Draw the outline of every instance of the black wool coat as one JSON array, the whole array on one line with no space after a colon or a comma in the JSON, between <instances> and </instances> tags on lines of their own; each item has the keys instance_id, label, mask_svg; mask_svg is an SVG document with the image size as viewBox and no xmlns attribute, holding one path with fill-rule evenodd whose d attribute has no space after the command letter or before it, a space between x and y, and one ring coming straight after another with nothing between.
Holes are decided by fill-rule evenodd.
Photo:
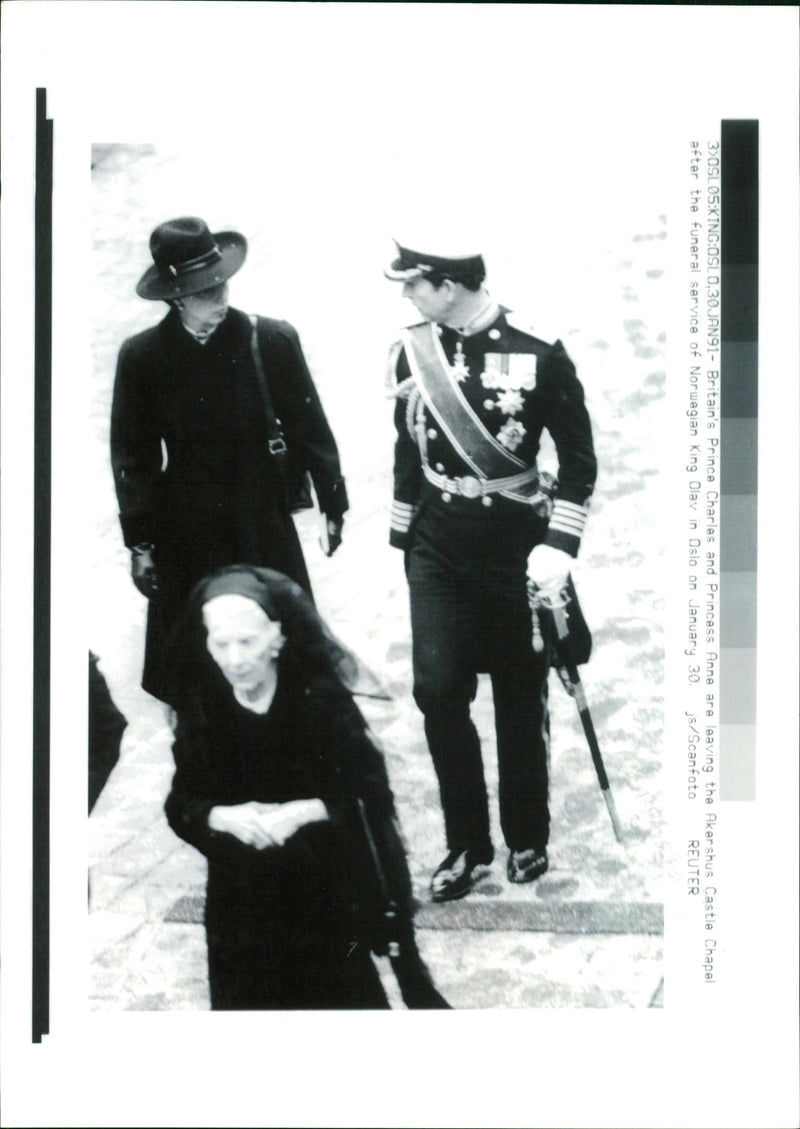
<instances>
[{"instance_id":1,"label":"black wool coat","mask_svg":"<svg viewBox=\"0 0 800 1129\"><path fill-rule=\"evenodd\" d=\"M157 697L165 696L164 648L191 586L218 566L240 563L268 566L288 575L310 592L310 583L279 468L268 449L267 423L250 344L252 326L246 314L233 308L206 344L201 346L184 328L174 309L156 326L125 341L119 354L111 419L111 460L125 545L153 544L160 589L149 605L143 687ZM258 318L258 338L275 414L280 420L295 467L311 472L322 512L338 520L348 507L337 447L303 355L297 333L288 322Z\"/></svg>"},{"instance_id":2,"label":"black wool coat","mask_svg":"<svg viewBox=\"0 0 800 1129\"><path fill-rule=\"evenodd\" d=\"M203 853L209 861L205 922L207 934L211 1004L213 1009L368 1008L388 1006L355 915L365 848L360 832L357 799L367 802L390 837L394 804L382 757L369 736L364 720L349 696L318 689L281 656L278 690L268 715L256 715L238 705L227 687L205 697L203 711L179 712L173 752L177 770L164 808L173 831ZM207 817L212 807L256 801L271 803L304 798L322 798L329 813L328 821L305 826L280 847L257 849L240 842L234 835L210 830ZM411 923L411 885L402 845L394 839L386 879L404 919Z\"/></svg>"}]
</instances>

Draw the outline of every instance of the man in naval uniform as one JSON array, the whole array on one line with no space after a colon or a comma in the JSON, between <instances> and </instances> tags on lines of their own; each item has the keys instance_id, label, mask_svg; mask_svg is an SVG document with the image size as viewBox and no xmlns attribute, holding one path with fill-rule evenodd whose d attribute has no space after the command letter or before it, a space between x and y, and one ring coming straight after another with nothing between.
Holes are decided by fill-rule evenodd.
<instances>
[{"instance_id":1,"label":"man in naval uniform","mask_svg":"<svg viewBox=\"0 0 800 1129\"><path fill-rule=\"evenodd\" d=\"M453 254L443 249L417 250L397 243L398 254L384 275L403 284L403 291L425 320L406 329L391 350L389 368L397 409L391 544L404 551L410 594L415 699L424 717L425 732L439 783L448 853L431 878L432 899L439 902L464 896L494 856L480 743L470 712L479 673L488 672L492 685L498 756L500 825L508 848L507 874L510 882L531 882L547 871L549 726L546 658L533 644L527 581L553 597L564 588L578 550L597 471L591 429L580 382L561 341L549 345L521 326L511 311L499 305L484 288L485 268L481 253ZM559 462L558 482L537 473L536 459L543 428L552 436Z\"/></svg>"}]
</instances>

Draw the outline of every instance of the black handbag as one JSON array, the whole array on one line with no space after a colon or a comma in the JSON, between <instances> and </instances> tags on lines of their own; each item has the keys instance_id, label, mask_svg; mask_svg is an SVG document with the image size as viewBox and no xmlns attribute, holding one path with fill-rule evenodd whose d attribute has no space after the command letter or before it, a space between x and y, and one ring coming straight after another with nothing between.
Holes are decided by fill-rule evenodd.
<instances>
[{"instance_id":1,"label":"black handbag","mask_svg":"<svg viewBox=\"0 0 800 1129\"><path fill-rule=\"evenodd\" d=\"M298 465L287 445L281 422L275 415L257 336L257 319L255 315L251 315L252 330L251 335L251 350L261 393L267 429L269 453L276 461L283 486L289 511L293 514L312 508L314 504L312 479L309 472Z\"/></svg>"}]
</instances>

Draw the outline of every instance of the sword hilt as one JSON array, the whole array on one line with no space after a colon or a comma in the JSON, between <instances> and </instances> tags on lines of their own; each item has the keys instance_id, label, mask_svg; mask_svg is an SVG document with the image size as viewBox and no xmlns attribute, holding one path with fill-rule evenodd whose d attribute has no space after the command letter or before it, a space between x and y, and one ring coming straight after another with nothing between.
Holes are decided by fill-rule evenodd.
<instances>
[{"instance_id":1,"label":"sword hilt","mask_svg":"<svg viewBox=\"0 0 800 1129\"><path fill-rule=\"evenodd\" d=\"M528 602L532 613L532 626L533 634L532 643L534 651L541 653L544 649L544 641L542 636L538 613L541 608L552 612L554 621L559 639L565 639L568 634L568 625L566 608L570 600L568 590L566 586L556 590L545 590L533 581L528 580L527 585Z\"/></svg>"},{"instance_id":2,"label":"sword hilt","mask_svg":"<svg viewBox=\"0 0 800 1129\"><path fill-rule=\"evenodd\" d=\"M542 607L552 610L566 607L570 601L568 589L566 585L558 589L545 589L532 580L527 580L527 587L528 598L531 609L537 611Z\"/></svg>"}]
</instances>

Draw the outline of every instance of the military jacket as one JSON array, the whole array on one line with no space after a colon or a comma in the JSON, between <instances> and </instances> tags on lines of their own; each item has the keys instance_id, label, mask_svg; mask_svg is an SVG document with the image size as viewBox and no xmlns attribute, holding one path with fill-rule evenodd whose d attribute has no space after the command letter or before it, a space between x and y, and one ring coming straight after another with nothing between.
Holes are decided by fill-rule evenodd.
<instances>
[{"instance_id":1,"label":"military jacket","mask_svg":"<svg viewBox=\"0 0 800 1129\"><path fill-rule=\"evenodd\" d=\"M535 467L543 429L551 435L558 456L558 480L545 543L577 556L597 473L591 425L575 368L560 340L550 345L523 328L510 311L500 306L497 318L485 328L468 336L446 326L434 326L451 369L451 376L477 418L496 441L527 468ZM396 548L408 548L410 527L424 490L441 488L438 495L447 503L452 497L447 482L475 473L455 447L422 397L402 339L390 351L388 378L396 400L395 423L397 433L394 466L394 489L390 541ZM498 506L520 514L527 503L488 493L473 499L478 513L482 507Z\"/></svg>"}]
</instances>

